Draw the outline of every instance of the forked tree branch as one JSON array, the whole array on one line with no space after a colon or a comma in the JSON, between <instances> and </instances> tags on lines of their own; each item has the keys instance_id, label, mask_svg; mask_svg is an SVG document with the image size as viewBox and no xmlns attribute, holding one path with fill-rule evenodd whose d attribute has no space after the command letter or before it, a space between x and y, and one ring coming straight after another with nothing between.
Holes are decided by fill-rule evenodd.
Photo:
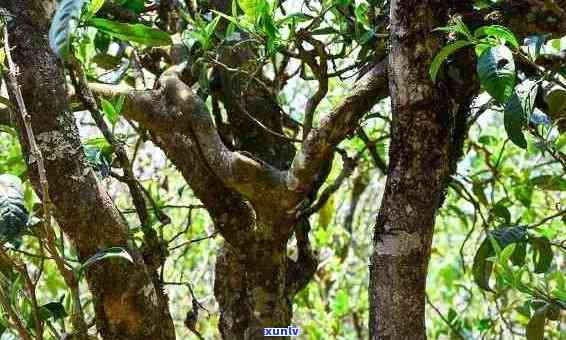
<instances>
[{"instance_id":1,"label":"forked tree branch","mask_svg":"<svg viewBox=\"0 0 566 340\"><path fill-rule=\"evenodd\" d=\"M388 96L387 59L375 66L356 83L349 96L345 98L339 106L334 109L332 113L325 117L319 128L313 130L303 145L303 149L298 152L288 173L287 182L288 189L297 193L310 192L321 174L321 171L327 163L332 160L336 146L355 131L359 119L366 113L380 100Z\"/></svg>"}]
</instances>

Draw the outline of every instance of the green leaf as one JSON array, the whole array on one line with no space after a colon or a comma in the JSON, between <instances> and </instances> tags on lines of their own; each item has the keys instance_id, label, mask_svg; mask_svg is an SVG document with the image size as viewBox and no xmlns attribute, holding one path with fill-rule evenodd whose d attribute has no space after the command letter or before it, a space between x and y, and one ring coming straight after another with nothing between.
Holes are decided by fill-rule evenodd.
<instances>
[{"instance_id":1,"label":"green leaf","mask_svg":"<svg viewBox=\"0 0 566 340\"><path fill-rule=\"evenodd\" d=\"M90 258L77 268L77 274L80 278L87 269L96 263L106 259L117 258L125 259L131 263L135 263L134 262L130 254L124 249L120 247L111 247L104 250L98 252Z\"/></svg>"},{"instance_id":2,"label":"green leaf","mask_svg":"<svg viewBox=\"0 0 566 340\"><path fill-rule=\"evenodd\" d=\"M134 42L149 46L162 46L171 45L172 41L169 34L158 29L141 24L128 24L100 18L94 18L88 21L88 24L109 35L126 42Z\"/></svg>"},{"instance_id":3,"label":"green leaf","mask_svg":"<svg viewBox=\"0 0 566 340\"><path fill-rule=\"evenodd\" d=\"M474 258L472 270L474 281L479 287L483 289L488 291L492 291L489 285L489 279L491 275L493 263L487 259L491 257L495 254L489 240L486 238L482 243L479 248Z\"/></svg>"},{"instance_id":4,"label":"green leaf","mask_svg":"<svg viewBox=\"0 0 566 340\"><path fill-rule=\"evenodd\" d=\"M553 85L550 89L545 92L544 100L548 107L548 113L551 115L559 115L562 113L566 112L566 89L558 85Z\"/></svg>"},{"instance_id":5,"label":"green leaf","mask_svg":"<svg viewBox=\"0 0 566 340\"><path fill-rule=\"evenodd\" d=\"M70 47L70 40L75 31L78 24L84 2L84 0L63 0L59 5L54 15L49 32L49 40L50 46L54 53L62 59L66 59L68 55Z\"/></svg>"},{"instance_id":6,"label":"green leaf","mask_svg":"<svg viewBox=\"0 0 566 340\"><path fill-rule=\"evenodd\" d=\"M503 40L507 42L513 47L519 49L519 44L515 36L512 31L507 28L503 26L497 25L491 25L487 26L483 26L477 29L474 33L475 38L480 38L485 36L492 37Z\"/></svg>"},{"instance_id":7,"label":"green leaf","mask_svg":"<svg viewBox=\"0 0 566 340\"><path fill-rule=\"evenodd\" d=\"M90 0L88 5L87 5L85 13L83 19L84 20L86 21L93 17L102 7L104 4L106 0Z\"/></svg>"},{"instance_id":8,"label":"green leaf","mask_svg":"<svg viewBox=\"0 0 566 340\"><path fill-rule=\"evenodd\" d=\"M490 48L492 45L480 41L480 42L475 45L474 48L475 52L477 57L480 57L486 49Z\"/></svg>"},{"instance_id":9,"label":"green leaf","mask_svg":"<svg viewBox=\"0 0 566 340\"><path fill-rule=\"evenodd\" d=\"M244 13L246 18L248 22L252 23L256 23L259 17L269 12L269 3L265 0L237 0L240 7Z\"/></svg>"},{"instance_id":10,"label":"green leaf","mask_svg":"<svg viewBox=\"0 0 566 340\"><path fill-rule=\"evenodd\" d=\"M530 179L530 183L539 188L544 190L555 191L566 191L566 179L558 176L548 175L541 175Z\"/></svg>"},{"instance_id":11,"label":"green leaf","mask_svg":"<svg viewBox=\"0 0 566 340\"><path fill-rule=\"evenodd\" d=\"M473 37L470 31L463 21L462 21L460 17L456 17L451 25L434 29L433 31L451 32L455 33L459 33L464 36L465 36L467 40L473 40Z\"/></svg>"},{"instance_id":12,"label":"green leaf","mask_svg":"<svg viewBox=\"0 0 566 340\"><path fill-rule=\"evenodd\" d=\"M532 237L528 239L533 249L534 273L544 273L548 271L551 265L554 255L552 251L550 242L548 238L544 237Z\"/></svg>"},{"instance_id":13,"label":"green leaf","mask_svg":"<svg viewBox=\"0 0 566 340\"><path fill-rule=\"evenodd\" d=\"M450 55L454 53L459 49L466 46L470 45L471 41L459 40L451 44L444 46L435 56L430 65L429 74L433 82L436 82L437 75L440 68L443 63Z\"/></svg>"},{"instance_id":14,"label":"green leaf","mask_svg":"<svg viewBox=\"0 0 566 340\"><path fill-rule=\"evenodd\" d=\"M517 266L521 266L525 263L526 253L526 247L527 243L525 242L519 242L517 243L513 253L510 258L512 263Z\"/></svg>"},{"instance_id":15,"label":"green leaf","mask_svg":"<svg viewBox=\"0 0 566 340\"><path fill-rule=\"evenodd\" d=\"M474 258L472 270L474 281L480 288L489 291L493 291L489 286L489 279L491 275L493 267L493 262L489 259L497 253L494 248L494 244L498 247L505 249L508 245L516 243L525 242L527 233L525 226L507 226L489 231L487 236L481 244Z\"/></svg>"},{"instance_id":16,"label":"green leaf","mask_svg":"<svg viewBox=\"0 0 566 340\"><path fill-rule=\"evenodd\" d=\"M505 222L506 223L510 223L511 217L509 210L503 204L499 203L498 203L491 209L491 213L495 216L502 218Z\"/></svg>"},{"instance_id":17,"label":"green leaf","mask_svg":"<svg viewBox=\"0 0 566 340\"><path fill-rule=\"evenodd\" d=\"M503 44L498 46L490 47L483 51L482 55L479 57L477 65L477 72L479 76L480 82L487 92L500 103L503 105L512 94L516 79L515 66L511 51Z\"/></svg>"},{"instance_id":18,"label":"green leaf","mask_svg":"<svg viewBox=\"0 0 566 340\"><path fill-rule=\"evenodd\" d=\"M526 328L526 334L527 340L544 340L544 329L546 316L545 309L543 306L542 308L538 309L533 316L529 321Z\"/></svg>"},{"instance_id":19,"label":"green leaf","mask_svg":"<svg viewBox=\"0 0 566 340\"><path fill-rule=\"evenodd\" d=\"M513 94L505 106L504 115L504 125L508 136L512 142L523 149L527 149L527 143L522 130L526 127L534 108L538 87L536 83L532 81L525 81L517 86Z\"/></svg>"},{"instance_id":20,"label":"green leaf","mask_svg":"<svg viewBox=\"0 0 566 340\"><path fill-rule=\"evenodd\" d=\"M119 115L116 111L112 103L107 100L103 98L101 100L101 105L106 117L107 117L113 127L116 124L119 119Z\"/></svg>"},{"instance_id":21,"label":"green leaf","mask_svg":"<svg viewBox=\"0 0 566 340\"><path fill-rule=\"evenodd\" d=\"M27 229L28 213L25 207L24 196L22 192L22 184L19 178L15 176L7 174L2 174L0 177L0 240L5 241L13 242L17 241L25 231Z\"/></svg>"},{"instance_id":22,"label":"green leaf","mask_svg":"<svg viewBox=\"0 0 566 340\"><path fill-rule=\"evenodd\" d=\"M492 237L496 240L500 247L504 248L508 245L514 243L521 242L526 240L527 232L525 226L503 226L489 232Z\"/></svg>"},{"instance_id":23,"label":"green leaf","mask_svg":"<svg viewBox=\"0 0 566 340\"><path fill-rule=\"evenodd\" d=\"M68 315L62 303L64 296L63 296L60 301L55 302L51 302L40 306L39 311L39 319L43 321L53 318L55 320L62 319L68 316Z\"/></svg>"},{"instance_id":24,"label":"green leaf","mask_svg":"<svg viewBox=\"0 0 566 340\"><path fill-rule=\"evenodd\" d=\"M334 313L338 316L341 316L347 314L350 308L350 298L348 292L342 289L338 291L334 300L333 309Z\"/></svg>"},{"instance_id":25,"label":"green leaf","mask_svg":"<svg viewBox=\"0 0 566 340\"><path fill-rule=\"evenodd\" d=\"M84 149L86 157L91 167L96 171L100 173L103 178L109 176L112 160L112 156L113 150L110 144L103 138L94 138L89 140L84 143Z\"/></svg>"}]
</instances>

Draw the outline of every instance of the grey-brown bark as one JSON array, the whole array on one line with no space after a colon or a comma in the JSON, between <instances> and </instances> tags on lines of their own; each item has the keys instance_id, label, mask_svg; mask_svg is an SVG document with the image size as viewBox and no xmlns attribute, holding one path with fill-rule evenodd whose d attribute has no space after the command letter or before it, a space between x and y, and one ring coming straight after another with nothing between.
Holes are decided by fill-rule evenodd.
<instances>
[{"instance_id":1,"label":"grey-brown bark","mask_svg":"<svg viewBox=\"0 0 566 340\"><path fill-rule=\"evenodd\" d=\"M46 36L54 3L49 1L0 1L0 6L9 10L15 19L9 26L10 45L14 47L12 54L21 73L18 78L38 145L45 159L45 168L50 188L50 199L55 207L55 216L59 224L78 250L79 260L84 261L103 248L114 246L126 248L135 260L134 265L120 260L99 263L87 271L87 280L93 296L97 328L104 339L174 339L173 324L168 312L167 299L159 284L154 281L140 254L129 237L127 227L107 193L102 188L86 159L80 141L74 117L67 104L64 72L61 63L50 50ZM28 173L37 192L41 193L37 176L37 162L27 157ZM25 153L29 155L29 146L26 136L22 132L21 141ZM21 121L17 124L20 132L23 128Z\"/></svg>"},{"instance_id":2,"label":"grey-brown bark","mask_svg":"<svg viewBox=\"0 0 566 340\"><path fill-rule=\"evenodd\" d=\"M220 330L226 339L254 339L263 337L261 327L287 327L291 319L291 302L294 295L310 280L316 268L316 262L311 253L307 235L309 223L297 220L299 210L310 203L309 196L316 192L326 177L329 164L332 160L335 146L355 130L357 120L364 115L378 99L386 95L385 68L383 63L378 65L357 83L351 94L328 117L319 128L315 128L294 157L289 144L280 142L267 128L274 132L281 132L281 112L273 100L257 88L242 103L220 94L232 123L241 126L234 138L241 141L235 151L225 145L204 104L181 79L182 70L174 67L164 73L159 79L159 89L144 92L93 83L92 90L103 95L128 94L123 114L140 123L151 132L153 139L176 165L197 196L205 205L226 242L216 269L215 295L220 305ZM288 259L285 251L287 242L293 231L297 235L299 256L296 261ZM236 89L240 80L224 74L225 88ZM259 127L248 115L261 122L266 127ZM246 131L254 137L251 141L246 141Z\"/></svg>"},{"instance_id":3,"label":"grey-brown bark","mask_svg":"<svg viewBox=\"0 0 566 340\"><path fill-rule=\"evenodd\" d=\"M440 44L437 34L431 30L444 24L448 19L449 4L438 1L410 1L396 0L391 2L390 26L391 50L389 61L389 82L393 113L389 171L385 190L374 233L374 252L371 258L370 271L370 339L425 339L425 284L436 212L443 202L448 182L460 154L466 131L466 112L476 90L471 63L460 70L461 77L435 86L428 77L428 67Z\"/></svg>"}]
</instances>

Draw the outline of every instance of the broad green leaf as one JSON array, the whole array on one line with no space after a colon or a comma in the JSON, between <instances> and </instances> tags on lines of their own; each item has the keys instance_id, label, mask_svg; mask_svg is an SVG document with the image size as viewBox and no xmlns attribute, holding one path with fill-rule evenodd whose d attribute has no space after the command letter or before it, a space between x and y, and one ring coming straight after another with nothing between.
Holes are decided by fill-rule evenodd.
<instances>
[{"instance_id":1,"label":"broad green leaf","mask_svg":"<svg viewBox=\"0 0 566 340\"><path fill-rule=\"evenodd\" d=\"M258 18L265 14L269 12L269 3L265 0L237 0L240 7L244 13L247 20L251 23L256 23Z\"/></svg>"},{"instance_id":2,"label":"broad green leaf","mask_svg":"<svg viewBox=\"0 0 566 340\"><path fill-rule=\"evenodd\" d=\"M477 64L477 72L479 76L480 82L487 92L500 103L503 105L512 94L516 79L515 66L511 52L504 44L486 49L479 58Z\"/></svg>"},{"instance_id":3,"label":"broad green leaf","mask_svg":"<svg viewBox=\"0 0 566 340\"><path fill-rule=\"evenodd\" d=\"M112 103L107 100L103 98L101 100L101 104L104 114L111 124L113 126L118 122L119 118L119 114Z\"/></svg>"},{"instance_id":4,"label":"broad green leaf","mask_svg":"<svg viewBox=\"0 0 566 340\"><path fill-rule=\"evenodd\" d=\"M86 157L91 167L100 174L103 178L109 176L112 160L112 153L113 151L111 145L103 138L95 138L89 140L84 143L84 149Z\"/></svg>"},{"instance_id":5,"label":"broad green leaf","mask_svg":"<svg viewBox=\"0 0 566 340\"><path fill-rule=\"evenodd\" d=\"M514 194L518 201L519 200L526 208L530 207L532 202L533 188L531 185L526 184L524 185L516 186L514 189Z\"/></svg>"},{"instance_id":6,"label":"broad green leaf","mask_svg":"<svg viewBox=\"0 0 566 340\"><path fill-rule=\"evenodd\" d=\"M508 226L489 231L487 236L481 244L474 258L472 272L474 280L479 287L488 291L493 291L489 286L489 279L491 275L493 267L493 262L489 259L494 256L496 253L494 246L505 249L508 245L523 242L526 240L526 228L523 226Z\"/></svg>"},{"instance_id":7,"label":"broad green leaf","mask_svg":"<svg viewBox=\"0 0 566 340\"><path fill-rule=\"evenodd\" d=\"M501 39L507 42L513 47L519 49L519 44L515 36L512 31L507 28L503 26L497 25L488 25L490 26L485 26L479 27L474 33L475 38L480 38L486 36L490 36L499 39Z\"/></svg>"},{"instance_id":8,"label":"broad green leaf","mask_svg":"<svg viewBox=\"0 0 566 340\"><path fill-rule=\"evenodd\" d=\"M527 243L525 242L517 242L519 243L515 243L515 248L513 253L510 258L513 264L517 266L521 266L525 263L526 253L526 247Z\"/></svg>"},{"instance_id":9,"label":"broad green leaf","mask_svg":"<svg viewBox=\"0 0 566 340\"><path fill-rule=\"evenodd\" d=\"M96 263L106 259L117 258L123 259L128 261L133 264L134 262L130 254L124 249L120 247L111 247L106 249L105 249L98 252L87 260L81 265L78 267L77 272L78 276L81 277L87 269Z\"/></svg>"},{"instance_id":10,"label":"broad green leaf","mask_svg":"<svg viewBox=\"0 0 566 340\"><path fill-rule=\"evenodd\" d=\"M548 106L548 113L551 115L558 115L563 114L566 110L566 89L558 85L550 84L549 88L545 92L544 100Z\"/></svg>"},{"instance_id":11,"label":"broad green leaf","mask_svg":"<svg viewBox=\"0 0 566 340\"><path fill-rule=\"evenodd\" d=\"M172 42L171 38L169 34L158 29L141 24L128 24L100 18L94 18L88 21L88 24L109 35L127 42L134 42L149 46L163 46L170 45Z\"/></svg>"},{"instance_id":12,"label":"broad green leaf","mask_svg":"<svg viewBox=\"0 0 566 340\"><path fill-rule=\"evenodd\" d=\"M71 38L75 31L78 24L84 2L84 0L63 0L59 5L54 15L49 32L49 42L51 48L56 55L64 59L68 56Z\"/></svg>"},{"instance_id":13,"label":"broad green leaf","mask_svg":"<svg viewBox=\"0 0 566 340\"><path fill-rule=\"evenodd\" d=\"M516 244L512 243L505 247L499 255L498 263L505 268L509 268L509 264L508 263L512 255L515 251L516 247Z\"/></svg>"},{"instance_id":14,"label":"broad green leaf","mask_svg":"<svg viewBox=\"0 0 566 340\"><path fill-rule=\"evenodd\" d=\"M517 86L513 94L505 106L504 115L504 125L508 136L513 143L526 150L527 143L522 130L526 127L533 110L537 93L538 87L536 83L532 81L525 81Z\"/></svg>"},{"instance_id":15,"label":"broad green leaf","mask_svg":"<svg viewBox=\"0 0 566 340\"><path fill-rule=\"evenodd\" d=\"M474 48L475 52L477 57L480 57L486 49L490 48L492 45L480 41L480 42L475 45Z\"/></svg>"},{"instance_id":16,"label":"broad green leaf","mask_svg":"<svg viewBox=\"0 0 566 340\"><path fill-rule=\"evenodd\" d=\"M86 9L83 20L87 21L91 18L101 9L104 4L106 0L90 0L86 8Z\"/></svg>"},{"instance_id":17,"label":"broad green leaf","mask_svg":"<svg viewBox=\"0 0 566 340\"><path fill-rule=\"evenodd\" d=\"M499 203L491 208L491 212L493 215L503 219L506 223L510 223L511 217L509 210L503 204Z\"/></svg>"},{"instance_id":18,"label":"broad green leaf","mask_svg":"<svg viewBox=\"0 0 566 340\"><path fill-rule=\"evenodd\" d=\"M492 291L489 285L489 279L491 275L493 263L487 259L491 257L495 254L494 253L490 241L486 238L482 243L479 248L474 258L472 270L473 277L476 284L481 288L488 291Z\"/></svg>"},{"instance_id":19,"label":"broad green leaf","mask_svg":"<svg viewBox=\"0 0 566 340\"><path fill-rule=\"evenodd\" d=\"M459 49L466 46L472 44L470 41L460 40L448 45L444 46L435 56L430 65L429 74L433 82L436 82L437 75L440 68L443 63L450 55L454 53Z\"/></svg>"},{"instance_id":20,"label":"broad green leaf","mask_svg":"<svg viewBox=\"0 0 566 340\"><path fill-rule=\"evenodd\" d=\"M566 191L566 179L558 176L548 175L541 175L530 179L530 182L535 186L544 190L557 191Z\"/></svg>"},{"instance_id":21,"label":"broad green leaf","mask_svg":"<svg viewBox=\"0 0 566 340\"><path fill-rule=\"evenodd\" d=\"M535 265L534 270L535 273L543 273L547 272L551 265L554 256L549 239L545 237L532 237L528 239L533 249L533 261Z\"/></svg>"},{"instance_id":22,"label":"broad green leaf","mask_svg":"<svg viewBox=\"0 0 566 340\"><path fill-rule=\"evenodd\" d=\"M0 175L0 240L3 241L16 242L27 229L28 213L25 207L24 196L22 192L22 184L19 178L15 176L7 174Z\"/></svg>"}]
</instances>

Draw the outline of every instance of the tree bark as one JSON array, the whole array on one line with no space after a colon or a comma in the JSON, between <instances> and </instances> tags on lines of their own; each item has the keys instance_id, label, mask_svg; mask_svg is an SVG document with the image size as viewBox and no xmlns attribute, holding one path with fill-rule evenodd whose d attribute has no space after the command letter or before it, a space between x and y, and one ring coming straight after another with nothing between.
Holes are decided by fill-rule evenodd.
<instances>
[{"instance_id":1,"label":"tree bark","mask_svg":"<svg viewBox=\"0 0 566 340\"><path fill-rule=\"evenodd\" d=\"M447 186L461 152L466 132L466 117L469 105L477 87L474 82L473 63L464 55L459 56L468 63L461 71L459 79L446 80L436 86L429 80L428 71L431 61L440 46L438 36L432 29L447 24L449 10L456 9L451 2L429 0L425 1L393 0L390 6L390 24L389 86L392 104L392 137L389 154L390 161L386 186L374 232L374 251L370 260L370 339L426 339L425 318L425 286L436 212L442 204L447 190Z\"/></svg>"},{"instance_id":2,"label":"tree bark","mask_svg":"<svg viewBox=\"0 0 566 340\"><path fill-rule=\"evenodd\" d=\"M127 226L108 195L102 187L85 157L74 118L67 104L64 72L61 63L51 51L46 37L51 14L56 2L48 1L23 1L1 0L0 7L6 8L15 18L9 25L10 45L14 48L12 54L20 72L18 79L29 114L35 137L45 159L45 168L50 189L50 201L55 205L55 216L60 226L78 250L79 261L83 262L100 250L108 247L117 246L127 249L134 259L134 264L119 260L102 261L88 270L86 276L93 298L97 328L104 339L140 339L170 340L175 338L173 323L168 311L167 298L157 280L157 276L148 269L129 235ZM29 157L29 144L25 134L21 133L21 143L27 156L28 172L36 191L41 197L41 190L38 179L37 162ZM23 131L23 122L18 121L18 130Z\"/></svg>"}]
</instances>

